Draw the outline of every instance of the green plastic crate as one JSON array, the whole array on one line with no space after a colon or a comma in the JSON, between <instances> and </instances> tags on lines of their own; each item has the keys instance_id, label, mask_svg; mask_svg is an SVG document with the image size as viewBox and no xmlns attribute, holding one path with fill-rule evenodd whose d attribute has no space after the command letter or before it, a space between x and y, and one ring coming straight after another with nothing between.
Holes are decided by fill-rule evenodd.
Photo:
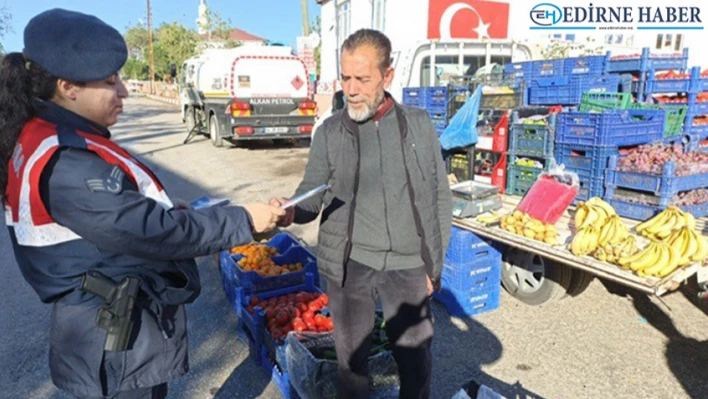
<instances>
[{"instance_id":1,"label":"green plastic crate","mask_svg":"<svg viewBox=\"0 0 708 399\"><path fill-rule=\"evenodd\" d=\"M544 169L540 168L525 166L510 164L508 166L506 194L512 195L523 196L530 189Z\"/></svg>"},{"instance_id":2,"label":"green plastic crate","mask_svg":"<svg viewBox=\"0 0 708 399\"><path fill-rule=\"evenodd\" d=\"M587 92L582 95L579 111L584 112L601 112L605 110L616 109L625 109L629 108L632 102L632 97L631 93L599 92Z\"/></svg>"},{"instance_id":3,"label":"green plastic crate","mask_svg":"<svg viewBox=\"0 0 708 399\"><path fill-rule=\"evenodd\" d=\"M635 103L632 107L639 109L661 109L665 110L665 124L663 138L670 138L681 134L687 114L688 108L687 106L665 106L661 104L649 104Z\"/></svg>"}]
</instances>

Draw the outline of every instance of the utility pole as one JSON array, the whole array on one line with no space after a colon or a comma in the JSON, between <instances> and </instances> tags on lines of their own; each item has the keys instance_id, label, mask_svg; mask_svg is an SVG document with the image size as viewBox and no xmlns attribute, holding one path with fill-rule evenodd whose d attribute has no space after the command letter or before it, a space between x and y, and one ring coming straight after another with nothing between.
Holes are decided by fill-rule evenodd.
<instances>
[{"instance_id":1,"label":"utility pole","mask_svg":"<svg viewBox=\"0 0 708 399\"><path fill-rule=\"evenodd\" d=\"M308 9L307 0L301 0L302 17L303 31L303 36L306 37L309 35L309 26Z\"/></svg>"},{"instance_id":2,"label":"utility pole","mask_svg":"<svg viewBox=\"0 0 708 399\"><path fill-rule=\"evenodd\" d=\"M148 36L149 58L149 62L150 84L150 94L155 94L154 81L154 67L153 44L153 40L152 21L150 0L147 0L147 8L148 30Z\"/></svg>"}]
</instances>

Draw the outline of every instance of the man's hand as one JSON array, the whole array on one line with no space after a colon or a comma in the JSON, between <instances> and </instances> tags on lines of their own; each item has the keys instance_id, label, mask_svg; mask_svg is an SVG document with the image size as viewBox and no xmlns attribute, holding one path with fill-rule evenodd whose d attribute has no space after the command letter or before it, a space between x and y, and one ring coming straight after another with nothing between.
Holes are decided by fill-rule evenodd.
<instances>
[{"instance_id":1,"label":"man's hand","mask_svg":"<svg viewBox=\"0 0 708 399\"><path fill-rule=\"evenodd\" d=\"M173 204L173 209L180 210L192 210L193 208L190 203L180 199L174 199L172 200Z\"/></svg>"},{"instance_id":2,"label":"man's hand","mask_svg":"<svg viewBox=\"0 0 708 399\"><path fill-rule=\"evenodd\" d=\"M432 296L435 291L440 292L441 290L441 285L439 280L434 284L433 285L432 281L428 275L426 273L426 281L428 293L428 296Z\"/></svg>"},{"instance_id":3,"label":"man's hand","mask_svg":"<svg viewBox=\"0 0 708 399\"><path fill-rule=\"evenodd\" d=\"M285 210L285 215L278 220L277 225L280 227L286 227L290 225L294 222L295 211L295 207L291 207ZM270 205L276 207L280 208L283 204L287 202L286 198L275 199L277 198L271 198L269 202Z\"/></svg>"},{"instance_id":4,"label":"man's hand","mask_svg":"<svg viewBox=\"0 0 708 399\"><path fill-rule=\"evenodd\" d=\"M261 233L272 230L276 227L276 223L286 214L285 210L278 207L262 203L250 203L243 206L250 215L253 222L253 229L255 233Z\"/></svg>"}]
</instances>

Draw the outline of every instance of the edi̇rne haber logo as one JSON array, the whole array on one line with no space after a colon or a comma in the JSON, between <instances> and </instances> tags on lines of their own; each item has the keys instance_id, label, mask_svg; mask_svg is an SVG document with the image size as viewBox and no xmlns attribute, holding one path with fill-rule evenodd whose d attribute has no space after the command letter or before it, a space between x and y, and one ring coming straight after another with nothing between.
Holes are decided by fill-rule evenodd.
<instances>
[{"instance_id":1,"label":"edi\u0307rne haber logo","mask_svg":"<svg viewBox=\"0 0 708 399\"><path fill-rule=\"evenodd\" d=\"M550 3L540 3L530 9L530 18L533 24L529 29L571 29L634 30L666 30L681 29L704 30L700 7L688 6L666 6L658 7L642 6L638 7L624 6L597 6L590 3L586 6L573 6L565 7Z\"/></svg>"}]
</instances>

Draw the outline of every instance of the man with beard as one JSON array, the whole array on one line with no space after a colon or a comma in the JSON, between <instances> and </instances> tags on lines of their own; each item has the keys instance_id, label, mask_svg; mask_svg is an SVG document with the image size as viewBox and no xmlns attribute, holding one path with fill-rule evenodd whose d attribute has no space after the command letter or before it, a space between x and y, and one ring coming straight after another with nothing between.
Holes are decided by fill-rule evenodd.
<instances>
[{"instance_id":1,"label":"man with beard","mask_svg":"<svg viewBox=\"0 0 708 399\"><path fill-rule=\"evenodd\" d=\"M440 278L443 257L451 232L452 199L435 129L425 110L401 106L386 91L394 76L391 60L391 44L388 38L378 31L363 29L349 36L341 48L341 81L347 105L324 121L313 140L304 178L295 193L300 194L322 184L329 184L329 189L300 203L280 220L280 226L312 222L322 212L318 243L319 271L326 277L339 367L337 398L365 398L369 396L367 364L375 315L376 295L381 300L386 326L400 374L402 398L429 398L432 361L430 350L433 333L429 299ZM280 205L285 199L271 199L271 205Z\"/></svg>"}]
</instances>

